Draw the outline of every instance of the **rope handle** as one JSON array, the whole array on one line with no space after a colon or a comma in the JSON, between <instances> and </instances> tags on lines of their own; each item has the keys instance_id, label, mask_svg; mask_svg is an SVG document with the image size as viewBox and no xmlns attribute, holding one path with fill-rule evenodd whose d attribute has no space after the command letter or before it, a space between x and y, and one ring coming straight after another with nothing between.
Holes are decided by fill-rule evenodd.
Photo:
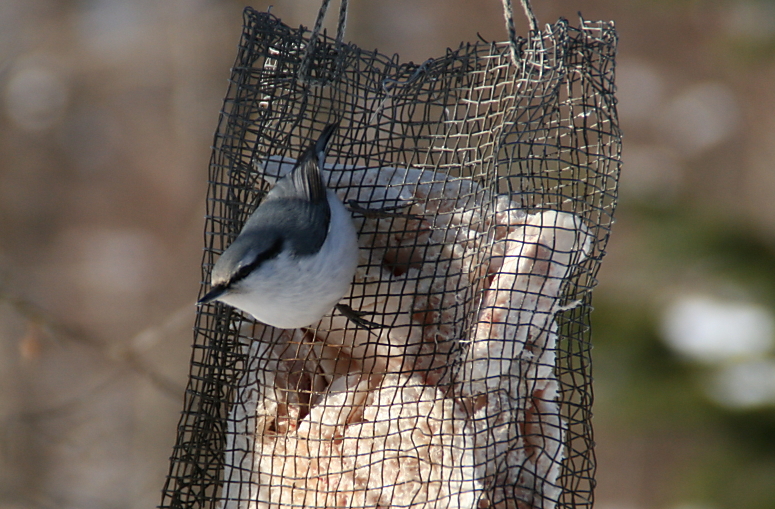
<instances>
[{"instance_id":1,"label":"rope handle","mask_svg":"<svg viewBox=\"0 0 775 509\"><path fill-rule=\"evenodd\" d=\"M511 54L512 60L515 65L518 65L519 59L517 48L517 37L514 22L512 0L502 0L507 31L510 44ZM520 0L523 9L525 14L528 19L530 32L533 33L538 33L538 21L534 14L529 0Z\"/></svg>"},{"instance_id":2,"label":"rope handle","mask_svg":"<svg viewBox=\"0 0 775 509\"><path fill-rule=\"evenodd\" d=\"M299 77L302 82L307 82L309 69L318 40L323 21L326 15L330 0L323 0L307 46L300 65L299 72ZM340 53L342 42L346 28L348 5L348 0L340 0L340 12L337 27L337 32L335 42L336 54Z\"/></svg>"},{"instance_id":3,"label":"rope handle","mask_svg":"<svg viewBox=\"0 0 775 509\"><path fill-rule=\"evenodd\" d=\"M320 31L331 0L322 0L321 6L300 66L299 75L301 81L306 82L308 77L309 68L318 40ZM512 0L502 0L504 13L513 62L516 66L519 60L517 49L517 36L514 21ZM340 0L340 11L335 42L336 51L339 55L346 27L348 0ZM529 0L519 0L528 20L531 33L538 32L538 21L534 14Z\"/></svg>"}]
</instances>

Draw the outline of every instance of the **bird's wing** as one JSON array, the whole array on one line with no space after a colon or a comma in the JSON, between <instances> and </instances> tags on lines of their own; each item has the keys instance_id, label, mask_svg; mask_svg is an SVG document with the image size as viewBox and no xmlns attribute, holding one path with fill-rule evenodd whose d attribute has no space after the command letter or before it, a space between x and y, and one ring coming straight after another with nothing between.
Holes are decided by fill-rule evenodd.
<instances>
[{"instance_id":1,"label":"bird's wing","mask_svg":"<svg viewBox=\"0 0 775 509\"><path fill-rule=\"evenodd\" d=\"M326 146L339 124L335 123L326 126L316 142L307 147L300 157L296 166L288 176L278 181L274 188L268 193L267 199L281 198L293 198L305 200L314 203L325 203L327 199L326 194L326 188L321 175L321 168L325 158Z\"/></svg>"},{"instance_id":2,"label":"bird's wing","mask_svg":"<svg viewBox=\"0 0 775 509\"><path fill-rule=\"evenodd\" d=\"M295 197L314 203L326 202L326 189L321 174L317 158L313 155L300 161L299 166L291 173L291 179Z\"/></svg>"},{"instance_id":3,"label":"bird's wing","mask_svg":"<svg viewBox=\"0 0 775 509\"><path fill-rule=\"evenodd\" d=\"M327 237L330 219L330 208L327 200L317 203L297 198L293 199L266 201L261 205L247 223L244 232L254 238L268 239L279 238L285 240L285 249L292 255L312 255L318 252ZM265 242L268 250L272 244Z\"/></svg>"}]
</instances>

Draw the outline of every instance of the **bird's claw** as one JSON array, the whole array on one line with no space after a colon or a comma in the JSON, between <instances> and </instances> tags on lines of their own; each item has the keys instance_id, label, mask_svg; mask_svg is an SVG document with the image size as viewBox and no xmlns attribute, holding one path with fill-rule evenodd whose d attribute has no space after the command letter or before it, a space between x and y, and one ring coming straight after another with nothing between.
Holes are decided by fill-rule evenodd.
<instances>
[{"instance_id":1,"label":"bird's claw","mask_svg":"<svg viewBox=\"0 0 775 509\"><path fill-rule=\"evenodd\" d=\"M361 318L366 314L355 310L348 305L339 303L334 307L346 318L358 326L366 330L373 335L372 329L384 328L384 325Z\"/></svg>"},{"instance_id":2,"label":"bird's claw","mask_svg":"<svg viewBox=\"0 0 775 509\"><path fill-rule=\"evenodd\" d=\"M377 208L368 208L361 206L357 200L351 199L347 201L347 207L351 212L362 215L366 217L377 218L385 218L398 217L420 221L424 219L420 215L398 212L396 211L410 207L414 204L414 202L393 206L389 206Z\"/></svg>"}]
</instances>

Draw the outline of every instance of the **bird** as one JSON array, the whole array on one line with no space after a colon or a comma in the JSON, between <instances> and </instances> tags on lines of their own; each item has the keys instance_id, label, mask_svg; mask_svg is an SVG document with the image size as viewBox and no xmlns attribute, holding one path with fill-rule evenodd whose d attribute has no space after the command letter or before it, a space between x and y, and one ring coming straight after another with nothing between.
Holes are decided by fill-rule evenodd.
<instances>
[{"instance_id":1,"label":"bird","mask_svg":"<svg viewBox=\"0 0 775 509\"><path fill-rule=\"evenodd\" d=\"M281 329L308 328L336 308L358 322L359 314L347 306L338 304L348 292L358 265L359 249L357 233L350 213L334 192L326 187L321 174L328 143L339 123L331 123L323 129L318 139L303 151L290 173L278 180L247 221L239 234L217 260L211 272L211 290L198 301L200 305L218 301L244 311L260 322Z\"/></svg>"}]
</instances>

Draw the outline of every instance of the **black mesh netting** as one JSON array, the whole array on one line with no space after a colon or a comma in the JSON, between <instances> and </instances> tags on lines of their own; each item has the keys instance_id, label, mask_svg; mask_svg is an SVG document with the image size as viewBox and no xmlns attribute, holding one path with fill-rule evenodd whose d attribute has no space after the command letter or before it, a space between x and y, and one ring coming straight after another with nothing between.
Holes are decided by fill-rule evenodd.
<instances>
[{"instance_id":1,"label":"black mesh netting","mask_svg":"<svg viewBox=\"0 0 775 509\"><path fill-rule=\"evenodd\" d=\"M522 508L591 507L594 482L591 418L590 301L615 209L621 146L614 97L615 32L612 23L583 21L576 29L563 20L514 43L516 66L508 43L469 43L418 66L319 36L303 77L298 76L309 41L309 31L289 28L273 15L247 9L242 39L218 127L211 161L202 291L208 288L210 268L276 179L291 169L301 150L335 119L341 123L329 146L324 177L342 199L372 210L401 206L401 214L353 214L361 245L360 264L346 303L380 326L367 331L334 312L309 329L281 330L262 325L226 305L207 305L197 315L190 379L161 507L313 507Z\"/></svg>"}]
</instances>

